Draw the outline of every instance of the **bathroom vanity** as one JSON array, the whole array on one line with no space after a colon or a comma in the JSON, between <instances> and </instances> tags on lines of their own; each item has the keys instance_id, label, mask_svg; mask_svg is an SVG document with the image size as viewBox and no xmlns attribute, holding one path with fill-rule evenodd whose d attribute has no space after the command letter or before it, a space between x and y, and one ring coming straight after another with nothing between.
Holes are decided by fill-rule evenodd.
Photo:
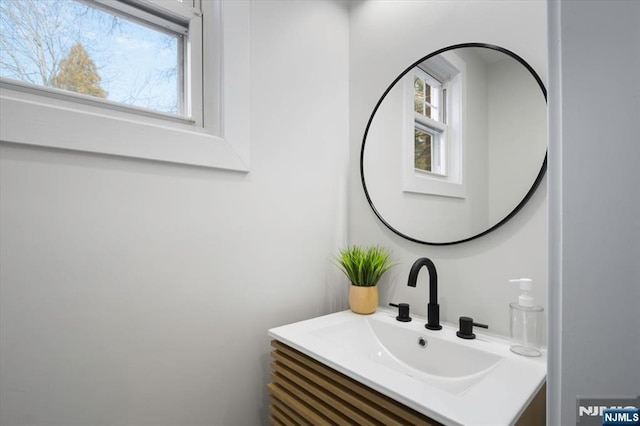
<instances>
[{"instance_id":1,"label":"bathroom vanity","mask_svg":"<svg viewBox=\"0 0 640 426\"><path fill-rule=\"evenodd\" d=\"M396 321L396 312L380 308L372 315L364 316L345 311L268 330L272 340L272 381L268 386L270 398L270 419L273 424L293 425L300 424L327 425L333 424L376 425L545 425L545 393L546 357L528 358L510 353L507 341L479 333L475 341L457 338L455 327L445 324L442 330L432 331L424 328L425 321L419 317L406 324Z\"/></svg>"}]
</instances>

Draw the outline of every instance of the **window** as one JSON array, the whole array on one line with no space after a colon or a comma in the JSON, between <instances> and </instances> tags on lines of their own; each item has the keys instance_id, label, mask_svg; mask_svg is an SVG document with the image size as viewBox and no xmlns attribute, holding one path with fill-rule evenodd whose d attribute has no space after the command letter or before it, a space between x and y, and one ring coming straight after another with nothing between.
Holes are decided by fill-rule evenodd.
<instances>
[{"instance_id":1,"label":"window","mask_svg":"<svg viewBox=\"0 0 640 426\"><path fill-rule=\"evenodd\" d=\"M75 93L90 96L95 101L102 99L110 101L105 108L120 104L188 117L190 98L186 81L188 66L185 53L188 49L190 38L197 38L199 34L191 34L188 21L170 17L166 12L151 8L137 9L124 3L80 2L72 0L40 1L4 0L0 6L2 13L2 37L0 41L0 75L12 82L38 86L47 95ZM200 101L197 96L193 103Z\"/></svg>"},{"instance_id":2,"label":"window","mask_svg":"<svg viewBox=\"0 0 640 426\"><path fill-rule=\"evenodd\" d=\"M464 64L452 55L446 59L440 55L431 58L417 66L405 76L405 119L406 127L404 165L404 190L408 192L455 197L464 197L462 129L462 93Z\"/></svg>"},{"instance_id":3,"label":"window","mask_svg":"<svg viewBox=\"0 0 640 426\"><path fill-rule=\"evenodd\" d=\"M249 61L248 57L249 5L244 2L226 2L223 9L221 0L2 0L1 4L0 79L2 110L2 141L31 144L248 171L249 153L249 134L245 123L239 124L233 117L246 115L239 100L248 98Z\"/></svg>"},{"instance_id":4,"label":"window","mask_svg":"<svg viewBox=\"0 0 640 426\"><path fill-rule=\"evenodd\" d=\"M419 171L446 175L446 150L444 146L446 138L445 104L446 92L441 82L425 72L418 68L413 71L414 89L414 168Z\"/></svg>"}]
</instances>

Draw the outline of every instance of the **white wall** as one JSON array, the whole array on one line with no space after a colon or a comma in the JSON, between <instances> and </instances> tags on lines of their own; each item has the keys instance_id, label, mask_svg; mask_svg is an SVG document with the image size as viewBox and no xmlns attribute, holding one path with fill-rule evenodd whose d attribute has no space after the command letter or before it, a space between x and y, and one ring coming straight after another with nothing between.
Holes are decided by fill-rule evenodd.
<instances>
[{"instance_id":1,"label":"white wall","mask_svg":"<svg viewBox=\"0 0 640 426\"><path fill-rule=\"evenodd\" d=\"M467 238L475 233L470 230L479 229L483 230L488 228L491 222L490 211L490 184L489 179L490 155L489 142L488 138L490 127L488 111L489 94L487 81L489 77L487 64L478 55L471 52L460 51L460 55L465 61L467 74L466 79L466 86L463 97L467 110L463 119L463 137L468 143L464 144L463 153L466 185L467 195L465 202L468 206L465 220L468 225L461 226L457 223L453 228L467 228L459 239ZM452 227L447 227L440 232L446 233L450 232ZM432 227L438 227L437 220Z\"/></svg>"},{"instance_id":2,"label":"white wall","mask_svg":"<svg viewBox=\"0 0 640 426\"><path fill-rule=\"evenodd\" d=\"M545 150L547 143L547 110L542 93L538 84L528 71L518 62L509 57L490 64L489 71L489 142L489 188L491 188L489 196L490 215L492 223L508 215L513 207L508 201L513 200L521 200L535 180L543 163ZM524 167L523 164L535 164L535 167Z\"/></svg>"},{"instance_id":3,"label":"white wall","mask_svg":"<svg viewBox=\"0 0 640 426\"><path fill-rule=\"evenodd\" d=\"M516 299L518 291L508 286L507 279L527 276L536 281L535 298L546 307L547 271L547 227L546 180L531 200L515 218L494 232L480 239L457 246L438 247L421 245L404 240L392 233L374 216L364 196L356 163L352 164L350 176L349 241L355 243L377 243L392 248L395 256L401 263L380 283L381 305L390 302L409 302L414 313L425 315L428 296L428 275L426 269L421 275L416 289L406 286L410 266L418 257L427 256L434 261L439 274L441 317L444 321L457 323L459 316L466 315L490 325L490 330L501 335L508 335L508 303ZM498 45L518 53L546 80L547 55L546 44L546 4L541 1L520 1L504 2L482 1L467 2L361 1L352 3L350 18L350 138L352 159L359 158L361 141L370 113L388 84L402 71L416 60L433 51L449 45L467 42L484 42Z\"/></svg>"},{"instance_id":4,"label":"white wall","mask_svg":"<svg viewBox=\"0 0 640 426\"><path fill-rule=\"evenodd\" d=\"M348 143L348 17L345 5L334 1L256 1L252 5L251 99L246 99L252 134L252 171L248 174L2 144L0 152L0 225L1 355L0 423L4 426L41 425L254 425L266 421L265 385L270 371L267 328L345 308L346 285L328 258L346 239L346 202Z\"/></svg>"},{"instance_id":5,"label":"white wall","mask_svg":"<svg viewBox=\"0 0 640 426\"><path fill-rule=\"evenodd\" d=\"M637 396L640 392L640 321L638 315L640 298L640 2L619 1L559 2L549 2L550 44L550 113L549 172L550 264L550 356L548 380L549 400L548 425L576 424L576 396ZM595 98L602 107L594 109L592 102Z\"/></svg>"}]
</instances>

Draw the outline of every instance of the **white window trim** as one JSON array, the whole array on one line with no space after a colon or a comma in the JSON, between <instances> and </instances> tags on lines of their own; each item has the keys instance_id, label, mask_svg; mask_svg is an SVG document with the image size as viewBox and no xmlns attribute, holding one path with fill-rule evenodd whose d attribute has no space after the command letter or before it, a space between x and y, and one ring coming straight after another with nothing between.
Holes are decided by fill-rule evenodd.
<instances>
[{"instance_id":1,"label":"white window trim","mask_svg":"<svg viewBox=\"0 0 640 426\"><path fill-rule=\"evenodd\" d=\"M465 63L456 55L446 57L459 72L443 85L447 90L451 99L457 98L461 101L456 105L451 102L446 103L448 120L444 144L441 148L445 150L444 154L446 176L434 173L417 170L414 165L414 130L416 119L416 115L413 108L414 90L414 74L411 70L404 78L404 100L403 171L403 191L407 192L456 198L466 198L466 186L463 126L465 98L464 93L465 81ZM445 75L440 75L436 77L446 80ZM436 127L437 122L429 120ZM428 120L424 116L420 120ZM442 70L436 70L438 74Z\"/></svg>"},{"instance_id":2,"label":"white window trim","mask_svg":"<svg viewBox=\"0 0 640 426\"><path fill-rule=\"evenodd\" d=\"M129 113L61 99L57 99L15 89L12 85L3 83L0 87L0 141L178 163L248 172L250 164L250 126L247 122L247 107L250 96L250 2L203 0L203 25L207 34L202 39L204 52L222 51L222 55L205 55L204 70L219 68L216 79L207 74L204 108L204 128L190 123ZM208 29L219 30L218 34L212 35ZM222 27L216 21L222 22Z\"/></svg>"}]
</instances>

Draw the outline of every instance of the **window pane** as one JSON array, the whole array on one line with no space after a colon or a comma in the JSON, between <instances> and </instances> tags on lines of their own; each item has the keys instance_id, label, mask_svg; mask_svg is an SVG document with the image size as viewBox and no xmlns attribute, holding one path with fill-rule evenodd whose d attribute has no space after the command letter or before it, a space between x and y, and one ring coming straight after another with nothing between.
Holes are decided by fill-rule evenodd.
<instances>
[{"instance_id":1,"label":"window pane","mask_svg":"<svg viewBox=\"0 0 640 426\"><path fill-rule=\"evenodd\" d=\"M421 100L424 99L424 81L420 78L418 76L414 76L414 97Z\"/></svg>"},{"instance_id":2,"label":"window pane","mask_svg":"<svg viewBox=\"0 0 640 426\"><path fill-rule=\"evenodd\" d=\"M431 157L432 145L432 135L416 128L414 130L414 168L425 171L432 171L432 161Z\"/></svg>"},{"instance_id":3,"label":"window pane","mask_svg":"<svg viewBox=\"0 0 640 426\"><path fill-rule=\"evenodd\" d=\"M432 92L436 89L431 86L422 78L416 75L414 77L414 111L417 113L427 117L432 118Z\"/></svg>"},{"instance_id":4,"label":"window pane","mask_svg":"<svg viewBox=\"0 0 640 426\"><path fill-rule=\"evenodd\" d=\"M428 95L428 101L430 106L429 113L428 117L435 120L439 121L438 110L438 92L437 94L438 89L437 87L429 86Z\"/></svg>"},{"instance_id":5,"label":"window pane","mask_svg":"<svg viewBox=\"0 0 640 426\"><path fill-rule=\"evenodd\" d=\"M431 96L431 92L433 89L430 85L425 82L425 102L429 103L430 104L432 103Z\"/></svg>"},{"instance_id":6,"label":"window pane","mask_svg":"<svg viewBox=\"0 0 640 426\"><path fill-rule=\"evenodd\" d=\"M0 76L42 86L56 88L169 113L183 113L179 110L182 82L177 79L182 73L182 36L148 24L142 25L136 21L71 0L44 1L40 0L2 0L0 4L1 20L0 47Z\"/></svg>"},{"instance_id":7,"label":"window pane","mask_svg":"<svg viewBox=\"0 0 640 426\"><path fill-rule=\"evenodd\" d=\"M423 80L418 77L419 76L414 76L414 112L424 115L424 84Z\"/></svg>"}]
</instances>

